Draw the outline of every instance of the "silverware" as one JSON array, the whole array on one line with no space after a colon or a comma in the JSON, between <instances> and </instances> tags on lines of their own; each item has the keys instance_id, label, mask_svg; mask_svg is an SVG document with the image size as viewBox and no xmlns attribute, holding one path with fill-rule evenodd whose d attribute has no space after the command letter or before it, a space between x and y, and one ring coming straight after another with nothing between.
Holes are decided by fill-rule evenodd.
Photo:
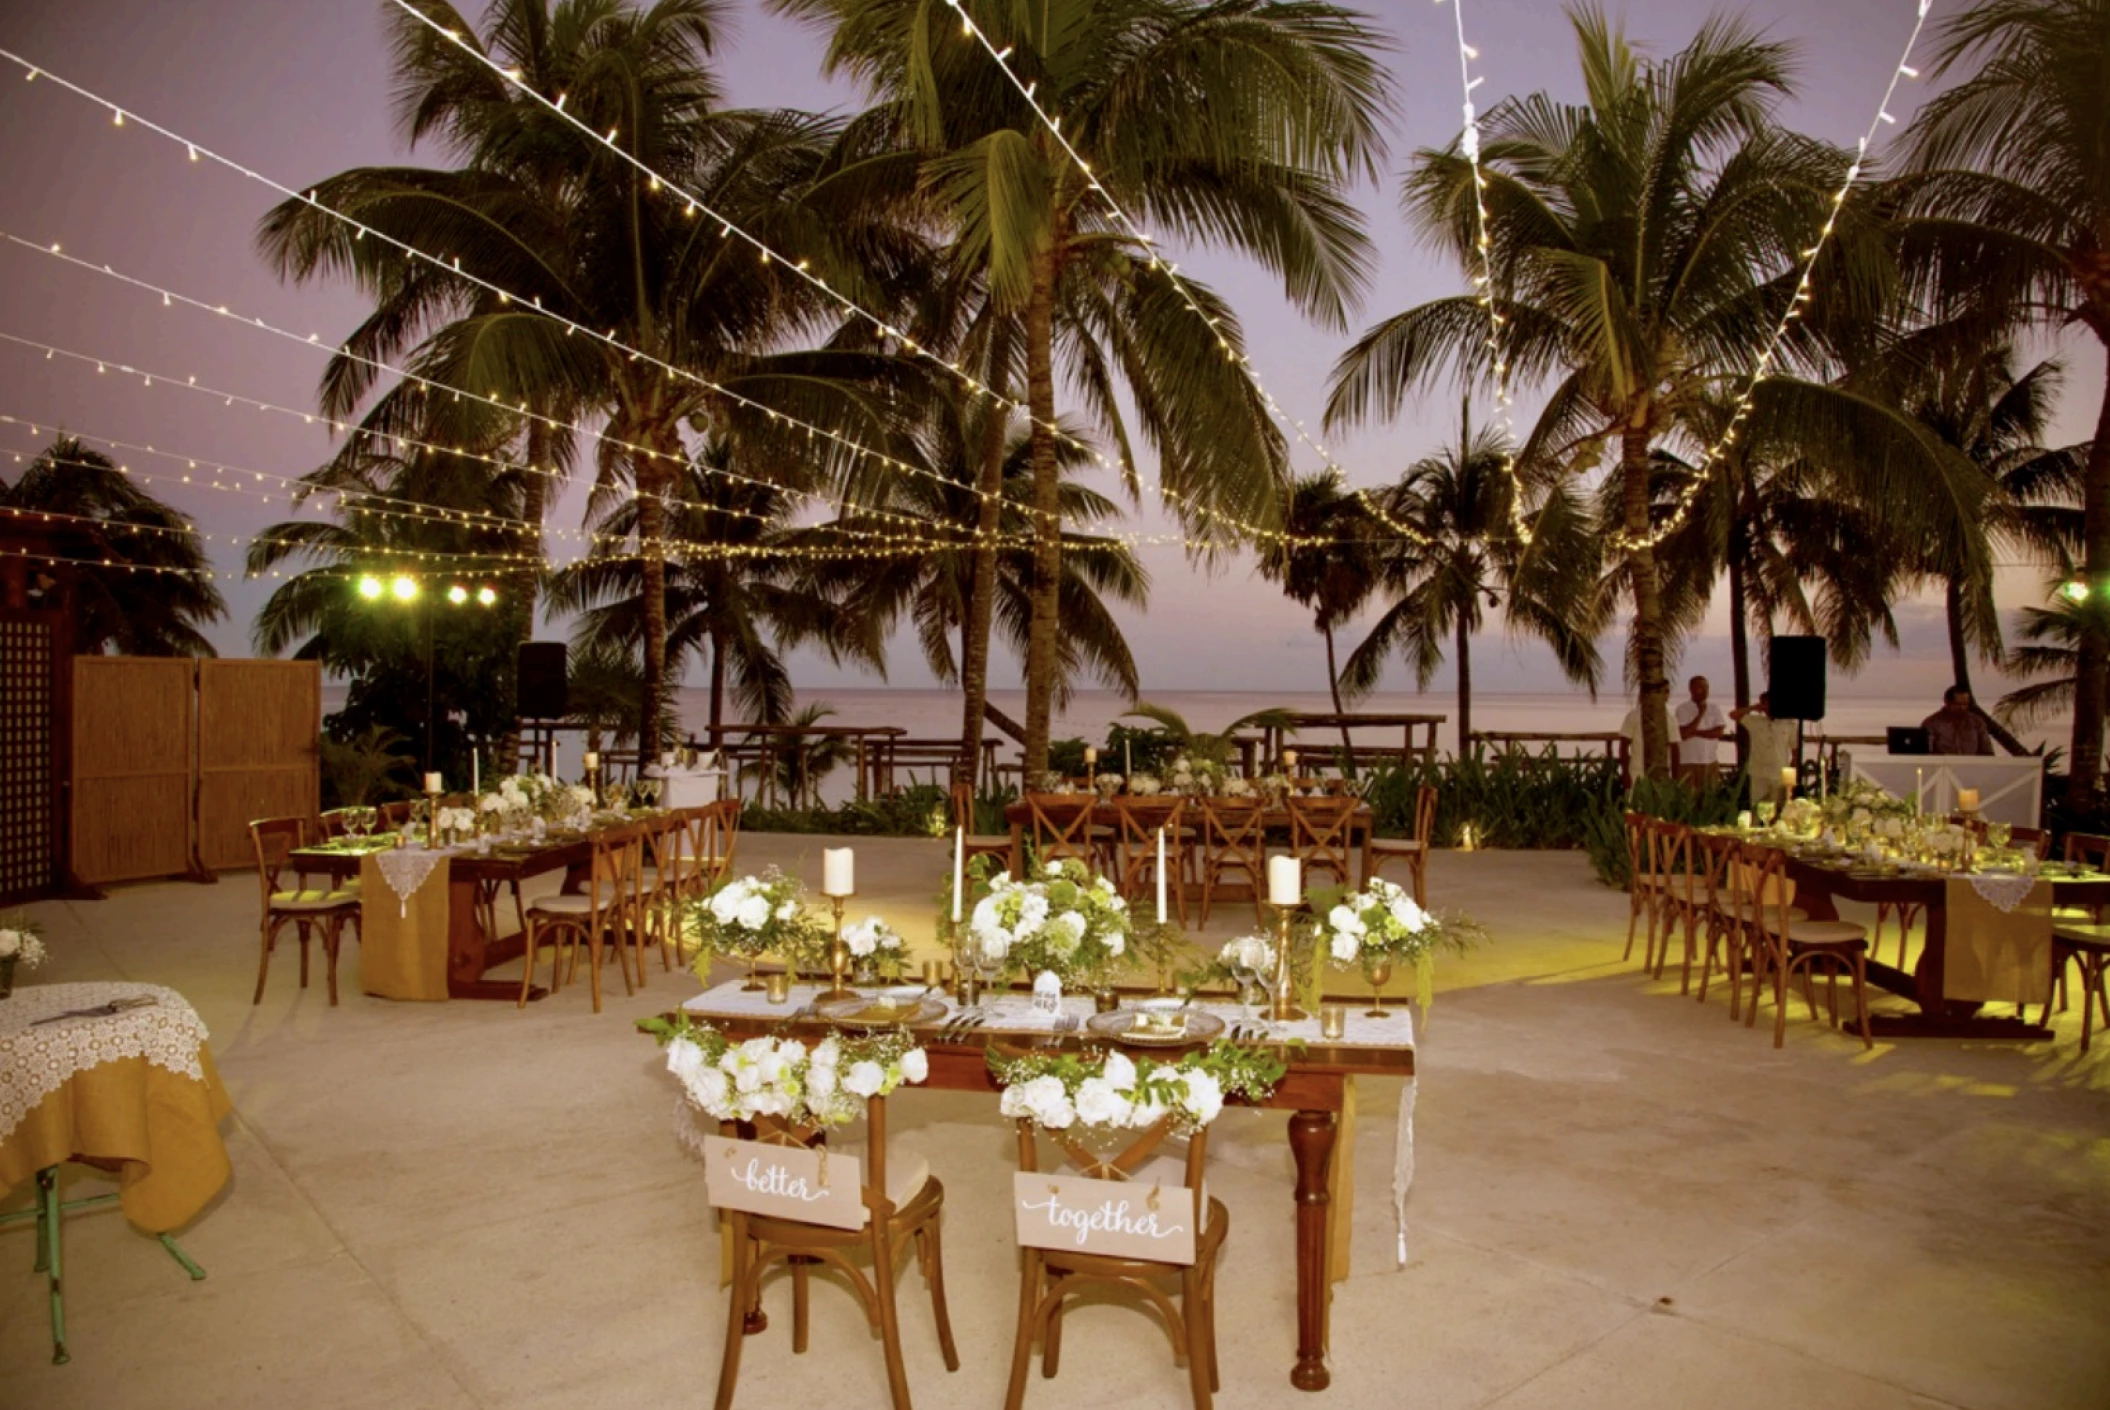
<instances>
[{"instance_id":1,"label":"silverware","mask_svg":"<svg viewBox=\"0 0 2110 1410\"><path fill-rule=\"evenodd\" d=\"M98 1017L111 1016L124 1011L157 1005L158 1001L154 995L137 995L113 1000L101 1005L54 1014L32 1022L29 1026L40 1026L78 1017Z\"/></svg>"}]
</instances>

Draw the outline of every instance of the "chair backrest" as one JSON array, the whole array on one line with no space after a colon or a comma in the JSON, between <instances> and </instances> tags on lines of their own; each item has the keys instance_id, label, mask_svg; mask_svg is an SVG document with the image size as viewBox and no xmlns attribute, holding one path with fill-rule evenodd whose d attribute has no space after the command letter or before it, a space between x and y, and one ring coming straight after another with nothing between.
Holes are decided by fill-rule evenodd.
<instances>
[{"instance_id":1,"label":"chair backrest","mask_svg":"<svg viewBox=\"0 0 2110 1410\"><path fill-rule=\"evenodd\" d=\"M1090 836L1095 800L1089 796L1029 793L1025 795L1034 850L1040 862L1075 859L1090 865L1093 859Z\"/></svg>"},{"instance_id":2,"label":"chair backrest","mask_svg":"<svg viewBox=\"0 0 2110 1410\"><path fill-rule=\"evenodd\" d=\"M2070 833L2066 836L2063 856L2066 862L2091 865L2100 870L2110 868L2110 837L2079 833Z\"/></svg>"},{"instance_id":3,"label":"chair backrest","mask_svg":"<svg viewBox=\"0 0 2110 1410\"><path fill-rule=\"evenodd\" d=\"M684 880L683 844L687 829L680 816L671 812L651 816L639 824L643 845L640 872L640 900L649 894L642 888L642 872L645 867L653 869L658 896L671 895L680 888Z\"/></svg>"},{"instance_id":4,"label":"chair backrest","mask_svg":"<svg viewBox=\"0 0 2110 1410\"><path fill-rule=\"evenodd\" d=\"M887 1133L886 1096L874 1095L866 1100L865 1117L867 1139L861 1155L862 1197L868 1213L867 1227L883 1235L894 1209L887 1195L886 1169ZM810 1149L823 1146L827 1131L817 1126L791 1123L778 1116L760 1115L753 1120L751 1137L734 1121L721 1122L721 1133L729 1138L748 1138L776 1145L804 1147ZM796 1221L772 1220L780 1224Z\"/></svg>"},{"instance_id":5,"label":"chair backrest","mask_svg":"<svg viewBox=\"0 0 2110 1410\"><path fill-rule=\"evenodd\" d=\"M348 808L338 808L320 812L316 820L318 840L329 840L348 835Z\"/></svg>"},{"instance_id":6,"label":"chair backrest","mask_svg":"<svg viewBox=\"0 0 2110 1410\"><path fill-rule=\"evenodd\" d=\"M950 790L954 827L972 836L979 831L976 825L975 790L971 784L961 782L953 784Z\"/></svg>"},{"instance_id":7,"label":"chair backrest","mask_svg":"<svg viewBox=\"0 0 2110 1410\"><path fill-rule=\"evenodd\" d=\"M1695 832L1692 845L1707 908L1712 915L1728 921L1742 921L1742 895L1736 888L1737 873L1734 866L1742 844L1737 837L1726 834Z\"/></svg>"},{"instance_id":8,"label":"chair backrest","mask_svg":"<svg viewBox=\"0 0 2110 1410\"><path fill-rule=\"evenodd\" d=\"M1417 789L1411 840L1420 842L1426 847L1432 844L1432 833L1439 800L1438 790L1432 785L1424 784Z\"/></svg>"},{"instance_id":9,"label":"chair backrest","mask_svg":"<svg viewBox=\"0 0 2110 1410\"><path fill-rule=\"evenodd\" d=\"M1146 868L1154 867L1159 837L1164 836L1170 866L1182 847L1181 830L1186 800L1175 795L1141 798L1121 796L1112 800L1118 827L1118 880L1124 893L1139 884Z\"/></svg>"},{"instance_id":10,"label":"chair backrest","mask_svg":"<svg viewBox=\"0 0 2110 1410\"><path fill-rule=\"evenodd\" d=\"M381 806L379 812L379 825L386 830L398 830L409 822L413 805L412 800L399 800Z\"/></svg>"},{"instance_id":11,"label":"chair backrest","mask_svg":"<svg viewBox=\"0 0 2110 1410\"><path fill-rule=\"evenodd\" d=\"M1654 851L1654 870L1672 899L1688 907L1697 902L1700 896L1693 866L1694 831L1684 824L1666 820L1656 820L1649 826L1649 833Z\"/></svg>"},{"instance_id":12,"label":"chair backrest","mask_svg":"<svg viewBox=\"0 0 2110 1410\"><path fill-rule=\"evenodd\" d=\"M1299 858L1306 872L1317 866L1334 867L1345 883L1348 877L1349 856L1356 821L1361 805L1358 799L1335 797L1302 797L1291 795L1286 801L1290 825L1290 851Z\"/></svg>"},{"instance_id":13,"label":"chair backrest","mask_svg":"<svg viewBox=\"0 0 2110 1410\"><path fill-rule=\"evenodd\" d=\"M1220 863L1244 866L1257 878L1260 874L1265 846L1266 806L1257 799L1205 797L1200 800L1203 843L1213 865Z\"/></svg>"},{"instance_id":14,"label":"chair backrest","mask_svg":"<svg viewBox=\"0 0 2110 1410\"><path fill-rule=\"evenodd\" d=\"M1131 1180L1173 1132L1170 1114L1136 1133L1128 1144L1111 1153L1096 1151L1070 1130L1037 1131L1031 1121L1020 1119L1017 1128L1020 1171L1030 1174L1044 1171L1040 1161L1040 1136L1044 1134L1067 1157L1073 1173L1087 1178L1123 1181ZM1191 1192L1195 1228L1198 1232L1207 1222L1204 1204L1207 1127L1199 1127L1188 1136L1182 1164L1184 1188Z\"/></svg>"},{"instance_id":15,"label":"chair backrest","mask_svg":"<svg viewBox=\"0 0 2110 1410\"><path fill-rule=\"evenodd\" d=\"M279 878L287 865L291 852L306 844L307 821L297 816L251 821L248 828L257 864L263 905L268 910L272 894L279 890Z\"/></svg>"},{"instance_id":16,"label":"chair backrest","mask_svg":"<svg viewBox=\"0 0 2110 1410\"><path fill-rule=\"evenodd\" d=\"M2017 847L2032 850L2039 861L2047 860L2049 852L2051 838L2048 830L2019 826L2011 828L2010 842Z\"/></svg>"},{"instance_id":17,"label":"chair backrest","mask_svg":"<svg viewBox=\"0 0 2110 1410\"><path fill-rule=\"evenodd\" d=\"M1784 946L1790 924L1789 911L1795 895L1795 884L1786 872L1786 853L1778 848L1756 843L1743 843L1740 848L1741 884L1746 887L1745 896L1748 919L1756 934L1765 942L1777 947Z\"/></svg>"},{"instance_id":18,"label":"chair backrest","mask_svg":"<svg viewBox=\"0 0 2110 1410\"><path fill-rule=\"evenodd\" d=\"M713 858L714 862L713 880L721 879L730 873L741 824L742 801L737 796L723 799L714 805L716 812Z\"/></svg>"},{"instance_id":19,"label":"chair backrest","mask_svg":"<svg viewBox=\"0 0 2110 1410\"><path fill-rule=\"evenodd\" d=\"M1655 859L1651 830L1654 822L1651 816L1630 809L1622 814L1629 864L1630 886L1640 885L1655 877L1654 865Z\"/></svg>"},{"instance_id":20,"label":"chair backrest","mask_svg":"<svg viewBox=\"0 0 2110 1410\"><path fill-rule=\"evenodd\" d=\"M592 835L588 892L596 924L602 915L634 905L639 894L645 831L644 824L628 824L605 829Z\"/></svg>"}]
</instances>

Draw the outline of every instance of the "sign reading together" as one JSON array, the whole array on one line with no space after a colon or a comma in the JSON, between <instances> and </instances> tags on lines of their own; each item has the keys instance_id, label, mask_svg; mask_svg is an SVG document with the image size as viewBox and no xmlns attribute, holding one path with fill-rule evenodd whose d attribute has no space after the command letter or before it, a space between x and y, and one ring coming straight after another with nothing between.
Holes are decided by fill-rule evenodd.
<instances>
[{"instance_id":1,"label":"sign reading together","mask_svg":"<svg viewBox=\"0 0 2110 1410\"><path fill-rule=\"evenodd\" d=\"M802 1147L704 1135L707 1197L717 1208L844 1229L862 1229L867 1213L862 1196L861 1162L855 1157Z\"/></svg>"},{"instance_id":2,"label":"sign reading together","mask_svg":"<svg viewBox=\"0 0 2110 1410\"><path fill-rule=\"evenodd\" d=\"M1195 1199L1192 1190L1176 1182L1185 1176L1180 1163L1152 1161L1129 1180L1107 1180L1060 1174L1017 1172L1014 1176L1014 1206L1018 1240L1024 1246L1190 1266L1196 1258Z\"/></svg>"}]
</instances>

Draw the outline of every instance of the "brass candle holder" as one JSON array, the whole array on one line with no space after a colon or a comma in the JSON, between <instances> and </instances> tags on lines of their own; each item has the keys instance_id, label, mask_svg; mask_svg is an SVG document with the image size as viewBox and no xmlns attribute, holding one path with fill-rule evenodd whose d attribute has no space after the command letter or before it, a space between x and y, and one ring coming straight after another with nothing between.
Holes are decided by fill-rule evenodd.
<instances>
[{"instance_id":1,"label":"brass candle holder","mask_svg":"<svg viewBox=\"0 0 2110 1410\"><path fill-rule=\"evenodd\" d=\"M443 795L437 791L428 791L426 795L427 805L427 846L435 850L440 846L439 835L439 823L440 801Z\"/></svg>"},{"instance_id":2,"label":"brass candle holder","mask_svg":"<svg viewBox=\"0 0 2110 1410\"><path fill-rule=\"evenodd\" d=\"M1309 1015L1294 1003L1295 978L1291 958L1290 941L1294 906L1278 906L1277 937L1274 981L1268 1018L1275 1022L1292 1022L1304 1019Z\"/></svg>"},{"instance_id":3,"label":"brass candle holder","mask_svg":"<svg viewBox=\"0 0 2110 1410\"><path fill-rule=\"evenodd\" d=\"M829 898L833 914L833 938L828 952L832 982L829 990L818 996L822 1000L838 1000L856 996L847 983L850 957L843 935L843 920L846 897L832 894Z\"/></svg>"}]
</instances>

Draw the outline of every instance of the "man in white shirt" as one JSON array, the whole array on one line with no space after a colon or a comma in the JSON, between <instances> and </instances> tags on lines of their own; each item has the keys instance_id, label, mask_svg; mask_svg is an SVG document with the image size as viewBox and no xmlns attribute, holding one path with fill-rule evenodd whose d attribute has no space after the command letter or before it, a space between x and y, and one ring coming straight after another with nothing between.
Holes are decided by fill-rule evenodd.
<instances>
[{"instance_id":1,"label":"man in white shirt","mask_svg":"<svg viewBox=\"0 0 2110 1410\"><path fill-rule=\"evenodd\" d=\"M1644 747L1640 706L1638 704L1627 711L1619 730L1629 741L1629 781L1645 773ZM1679 733L1674 714L1666 702L1664 710L1664 732L1671 745L1673 763L1675 764L1679 740Z\"/></svg>"},{"instance_id":2,"label":"man in white shirt","mask_svg":"<svg viewBox=\"0 0 2110 1410\"><path fill-rule=\"evenodd\" d=\"M1728 719L1720 707L1709 701L1709 682L1705 676L1693 676L1689 683L1689 699L1679 704L1674 713L1679 739L1677 750L1678 777L1696 787L1704 787L1713 782L1717 767L1718 747L1728 728Z\"/></svg>"},{"instance_id":3,"label":"man in white shirt","mask_svg":"<svg viewBox=\"0 0 2110 1410\"><path fill-rule=\"evenodd\" d=\"M1753 706L1733 709L1728 713L1751 740L1747 764L1753 803L1779 801L1781 796L1780 769L1794 762L1798 726L1796 721L1771 719L1769 692L1762 692Z\"/></svg>"}]
</instances>

